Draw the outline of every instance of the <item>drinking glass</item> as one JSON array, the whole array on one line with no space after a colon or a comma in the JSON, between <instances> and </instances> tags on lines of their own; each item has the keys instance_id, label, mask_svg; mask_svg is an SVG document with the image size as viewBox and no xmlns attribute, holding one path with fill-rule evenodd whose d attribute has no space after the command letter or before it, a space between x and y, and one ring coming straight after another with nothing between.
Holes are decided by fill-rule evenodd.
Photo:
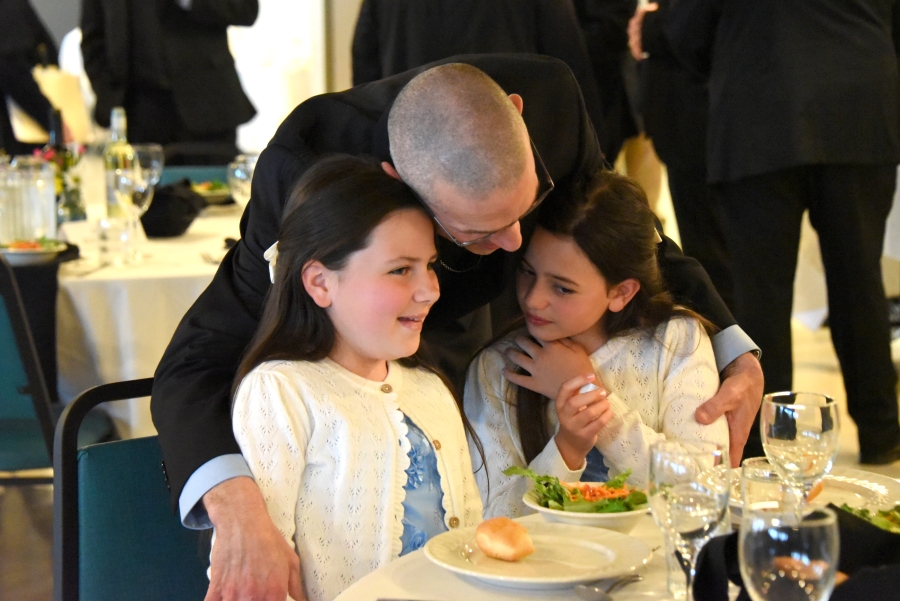
<instances>
[{"instance_id":1,"label":"drinking glass","mask_svg":"<svg viewBox=\"0 0 900 601\"><path fill-rule=\"evenodd\" d=\"M828 601L835 582L835 573L839 557L839 540L836 514L828 508L818 509L798 520L796 513L785 506L781 506L788 511L748 511L743 516L739 538L739 564L744 586L753 601Z\"/></svg>"},{"instance_id":2,"label":"drinking glass","mask_svg":"<svg viewBox=\"0 0 900 601\"><path fill-rule=\"evenodd\" d=\"M831 470L838 448L839 417L837 405L831 398L823 394L799 392L782 392L764 395L760 420L763 446L767 458L796 495L796 510L800 512L811 489Z\"/></svg>"},{"instance_id":3,"label":"drinking glass","mask_svg":"<svg viewBox=\"0 0 900 601\"><path fill-rule=\"evenodd\" d=\"M687 599L692 599L691 587L696 569L696 560L700 550L718 531L722 523L726 521L730 484L730 466L727 448L718 444L702 441L667 440L654 443L651 447L649 490L649 502L655 521L673 541L677 550L688 561L690 568L687 580Z\"/></svg>"},{"instance_id":4,"label":"drinking glass","mask_svg":"<svg viewBox=\"0 0 900 601\"><path fill-rule=\"evenodd\" d=\"M258 155L242 155L237 156L234 161L229 164L227 173L228 185L230 193L235 202L243 208L250 201L252 177L258 157Z\"/></svg>"},{"instance_id":5,"label":"drinking glass","mask_svg":"<svg viewBox=\"0 0 900 601\"><path fill-rule=\"evenodd\" d=\"M146 172L135 162L134 168L115 169L113 182L116 200L126 216L127 225L126 244L126 263L139 263L143 258L139 236L143 237L142 227L140 223L140 218L146 211L152 198L152 192L148 194L149 182Z\"/></svg>"},{"instance_id":6,"label":"drinking glass","mask_svg":"<svg viewBox=\"0 0 900 601\"><path fill-rule=\"evenodd\" d=\"M790 498L791 492L778 471L764 456L745 459L742 463L740 488L742 514L749 511L780 510Z\"/></svg>"},{"instance_id":7,"label":"drinking glass","mask_svg":"<svg viewBox=\"0 0 900 601\"><path fill-rule=\"evenodd\" d=\"M139 167L146 183L144 190L134 192L142 198L134 198L135 205L142 207L142 214L146 211L152 201L155 186L159 183L164 165L164 154L162 146L158 144L132 144L134 156L134 165Z\"/></svg>"}]
</instances>

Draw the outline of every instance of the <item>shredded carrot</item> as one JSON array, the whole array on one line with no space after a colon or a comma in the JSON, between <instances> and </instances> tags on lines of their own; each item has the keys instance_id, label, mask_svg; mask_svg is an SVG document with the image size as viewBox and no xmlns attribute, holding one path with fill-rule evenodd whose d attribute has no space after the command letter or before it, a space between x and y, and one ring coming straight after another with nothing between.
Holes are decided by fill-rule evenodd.
<instances>
[{"instance_id":1,"label":"shredded carrot","mask_svg":"<svg viewBox=\"0 0 900 601\"><path fill-rule=\"evenodd\" d=\"M577 490L583 500L590 501L594 501L621 498L627 497L629 493L628 488L612 489L608 488L603 484L594 486L584 483L579 483L574 485L566 485L569 490L570 499L575 502L578 498Z\"/></svg>"}]
</instances>

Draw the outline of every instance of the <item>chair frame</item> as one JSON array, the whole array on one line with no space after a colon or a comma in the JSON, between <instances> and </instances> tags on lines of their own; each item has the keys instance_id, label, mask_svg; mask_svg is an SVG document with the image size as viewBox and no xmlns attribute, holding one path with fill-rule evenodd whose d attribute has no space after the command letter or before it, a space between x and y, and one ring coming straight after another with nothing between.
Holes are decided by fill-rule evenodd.
<instances>
[{"instance_id":1,"label":"chair frame","mask_svg":"<svg viewBox=\"0 0 900 601\"><path fill-rule=\"evenodd\" d=\"M28 383L27 389L19 391L31 395L35 413L41 428L48 453L48 458L53 458L54 422L50 408L51 404L48 390L41 370L35 345L28 324L21 295L12 268L4 257L0 254L0 294L4 299ZM0 472L0 485L23 485L48 484L53 482L53 477L46 474L48 468L43 469Z\"/></svg>"},{"instance_id":2,"label":"chair frame","mask_svg":"<svg viewBox=\"0 0 900 601\"><path fill-rule=\"evenodd\" d=\"M92 388L81 394L63 411L56 428L53 458L54 508L54 542L53 549L54 601L77 601L80 595L79 570L79 514L78 451L77 446L78 432L82 422L90 410L105 402L151 396L153 378L141 379L102 385Z\"/></svg>"}]
</instances>

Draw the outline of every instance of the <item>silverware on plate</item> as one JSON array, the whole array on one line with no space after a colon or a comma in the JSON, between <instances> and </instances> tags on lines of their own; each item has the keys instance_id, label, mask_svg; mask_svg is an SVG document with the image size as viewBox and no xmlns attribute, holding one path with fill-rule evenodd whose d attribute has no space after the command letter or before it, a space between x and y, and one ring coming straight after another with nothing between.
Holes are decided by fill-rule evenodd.
<instances>
[{"instance_id":1,"label":"silverware on plate","mask_svg":"<svg viewBox=\"0 0 900 601\"><path fill-rule=\"evenodd\" d=\"M630 583L642 581L644 578L641 574L631 573L622 576L616 579L610 584L604 588L601 584L608 579L586 584L579 584L574 587L575 594L584 601L612 601L611 592Z\"/></svg>"}]
</instances>

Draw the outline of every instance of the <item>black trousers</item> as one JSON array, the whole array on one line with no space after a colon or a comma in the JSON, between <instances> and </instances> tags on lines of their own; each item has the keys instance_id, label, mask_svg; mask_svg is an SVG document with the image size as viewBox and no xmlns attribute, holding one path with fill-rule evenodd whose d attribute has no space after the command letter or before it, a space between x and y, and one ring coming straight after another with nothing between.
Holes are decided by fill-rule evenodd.
<instances>
[{"instance_id":1,"label":"black trousers","mask_svg":"<svg viewBox=\"0 0 900 601\"><path fill-rule=\"evenodd\" d=\"M705 168L685 169L678 169L667 165L668 183L684 253L698 260L706 271L726 305L733 311L734 297L730 258L726 247L723 219L720 208L707 182L707 174Z\"/></svg>"},{"instance_id":2,"label":"black trousers","mask_svg":"<svg viewBox=\"0 0 900 601\"><path fill-rule=\"evenodd\" d=\"M198 142L229 143L234 146L236 139L236 129L228 128L214 132L198 132L193 130L190 124L183 121L174 102L171 91L150 89L130 90L125 97L125 106L128 119L128 140L133 143L156 143L164 145L181 142ZM235 146L235 151L231 156L237 153Z\"/></svg>"},{"instance_id":3,"label":"black trousers","mask_svg":"<svg viewBox=\"0 0 900 601\"><path fill-rule=\"evenodd\" d=\"M900 441L900 426L898 422L897 375L891 360L889 319L880 266L886 219L891 207L897 173L896 165L812 165L795 167L719 185L715 189L722 208L727 243L732 262L735 294L734 314L739 324L761 347L766 392L792 389L792 354L790 322L802 216L806 209L819 237L828 290L829 317L832 339L842 370L850 414L859 429L860 450L863 455L890 449Z\"/></svg>"}]
</instances>

